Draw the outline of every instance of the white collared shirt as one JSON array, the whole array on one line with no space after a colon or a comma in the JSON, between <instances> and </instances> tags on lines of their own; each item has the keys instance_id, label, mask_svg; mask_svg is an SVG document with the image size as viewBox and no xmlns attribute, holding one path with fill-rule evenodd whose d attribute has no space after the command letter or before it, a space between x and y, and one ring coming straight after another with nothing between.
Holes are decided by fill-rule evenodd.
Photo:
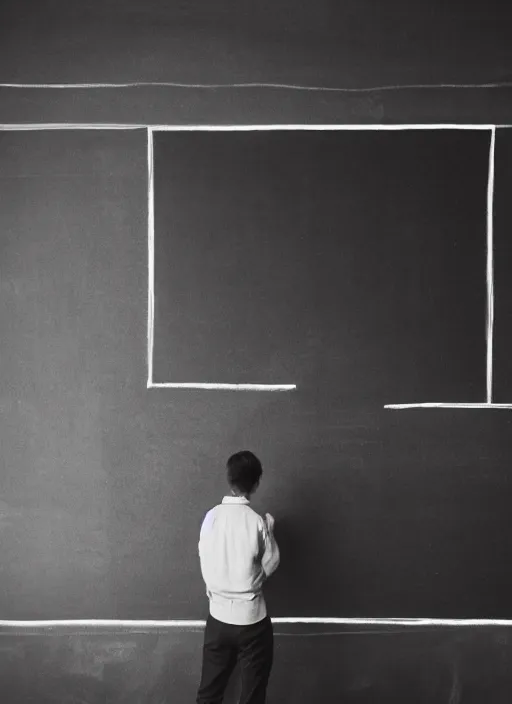
<instances>
[{"instance_id":1,"label":"white collared shirt","mask_svg":"<svg viewBox=\"0 0 512 704\"><path fill-rule=\"evenodd\" d=\"M268 614L262 591L263 582L277 569L280 559L279 549L272 532L268 530L265 520L251 508L249 500L244 497L225 496L221 504L214 507L207 513L201 527L198 547L202 573L210 604L210 613L216 620L238 625L247 625L258 622Z\"/></svg>"}]
</instances>

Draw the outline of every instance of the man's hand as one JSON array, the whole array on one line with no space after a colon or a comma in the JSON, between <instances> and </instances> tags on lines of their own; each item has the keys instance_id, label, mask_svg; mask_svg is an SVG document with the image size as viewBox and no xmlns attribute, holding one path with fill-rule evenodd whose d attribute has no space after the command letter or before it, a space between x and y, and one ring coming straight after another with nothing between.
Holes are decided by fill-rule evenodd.
<instances>
[{"instance_id":1,"label":"man's hand","mask_svg":"<svg viewBox=\"0 0 512 704\"><path fill-rule=\"evenodd\" d=\"M274 524L275 524L275 520L271 514L266 512L265 517L266 522L269 532L273 532Z\"/></svg>"}]
</instances>

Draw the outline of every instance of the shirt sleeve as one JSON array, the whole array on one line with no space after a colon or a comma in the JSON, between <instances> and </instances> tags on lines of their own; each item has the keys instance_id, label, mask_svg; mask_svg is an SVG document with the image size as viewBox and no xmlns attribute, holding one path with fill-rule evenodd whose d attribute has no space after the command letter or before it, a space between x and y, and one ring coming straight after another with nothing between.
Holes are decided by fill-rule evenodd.
<instances>
[{"instance_id":1,"label":"shirt sleeve","mask_svg":"<svg viewBox=\"0 0 512 704\"><path fill-rule=\"evenodd\" d=\"M213 529L215 522L215 515L213 509L206 514L201 527L198 548L202 576L207 589L207 594L209 594L209 584L210 584L213 571L213 555L210 545Z\"/></svg>"},{"instance_id":2,"label":"shirt sleeve","mask_svg":"<svg viewBox=\"0 0 512 704\"><path fill-rule=\"evenodd\" d=\"M260 526L263 552L261 560L261 565L266 577L267 578L271 576L276 570L280 563L280 551L272 531L269 531L265 521L262 518Z\"/></svg>"}]
</instances>

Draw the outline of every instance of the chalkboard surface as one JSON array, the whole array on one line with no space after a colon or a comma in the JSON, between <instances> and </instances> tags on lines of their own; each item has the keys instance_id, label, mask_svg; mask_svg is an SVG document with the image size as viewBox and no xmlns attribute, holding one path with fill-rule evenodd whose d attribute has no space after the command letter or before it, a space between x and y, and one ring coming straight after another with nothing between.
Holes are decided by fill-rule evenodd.
<instances>
[{"instance_id":1,"label":"chalkboard surface","mask_svg":"<svg viewBox=\"0 0 512 704\"><path fill-rule=\"evenodd\" d=\"M1 435L0 476L1 611L4 617L92 618L113 608L109 595L113 568L123 556L119 542L112 553L114 505L111 498L118 493L105 443L110 418L126 414L120 399L126 386L144 376L144 340L139 336L145 321L145 265L143 260L146 219L145 133L72 131L64 132L0 133L0 314L1 336L0 415ZM126 466L121 473L125 481L131 470ZM127 358L121 350L131 350ZM120 442L116 452L124 452Z\"/></svg>"},{"instance_id":2,"label":"chalkboard surface","mask_svg":"<svg viewBox=\"0 0 512 704\"><path fill-rule=\"evenodd\" d=\"M45 83L62 82L176 81L189 83L271 81L275 83L357 87L376 85L483 83L511 78L512 57L509 39L511 14L506 3L490 0L486 3L390 0L384 4L371 0L346 0L341 4L326 0L303 0L298 3L282 0L252 3L235 0L195 0L185 3L155 0L84 0L79 5L62 0L3 0L0 10L0 80Z\"/></svg>"},{"instance_id":3,"label":"chalkboard surface","mask_svg":"<svg viewBox=\"0 0 512 704\"><path fill-rule=\"evenodd\" d=\"M210 124L453 123L511 123L512 48L509 40L512 16L508 4L497 0L482 2L436 2L432 0L388 0L385 4L374 0L300 0L275 0L257 3L240 0L191 0L185 3L162 0L83 0L80 4L59 0L4 0L0 5L0 83L28 88L1 87L0 121L4 123L67 123ZM64 90L33 87L50 84L68 87ZM101 84L101 88L85 88L81 85Z\"/></svg>"},{"instance_id":4,"label":"chalkboard surface","mask_svg":"<svg viewBox=\"0 0 512 704\"><path fill-rule=\"evenodd\" d=\"M395 402L448 401L485 401L486 228L489 132L443 131L304 131L267 132L155 132L155 344L153 381L162 382L296 383L301 390L315 388L372 408Z\"/></svg>"},{"instance_id":5,"label":"chalkboard surface","mask_svg":"<svg viewBox=\"0 0 512 704\"><path fill-rule=\"evenodd\" d=\"M505 411L430 410L388 411L383 402L426 399L479 400L485 389L485 202L489 133L447 131L382 134L259 135L255 136L155 135L156 277L157 302L155 368L160 379L216 374L296 381L297 392L278 394L147 389L147 144L145 131L4 132L0 140L0 324L2 463L0 475L1 609L4 618L199 618L207 606L197 558L197 536L203 515L225 492L223 464L230 453L246 446L261 456L265 477L254 502L255 509L274 513L283 562L267 591L273 616L379 616L510 617L512 588L510 514L511 415ZM507 134L497 139L497 253L506 241ZM509 339L503 302L510 299L510 282L497 263L497 340L501 350ZM233 331L227 324L226 312L236 317Z\"/></svg>"}]
</instances>

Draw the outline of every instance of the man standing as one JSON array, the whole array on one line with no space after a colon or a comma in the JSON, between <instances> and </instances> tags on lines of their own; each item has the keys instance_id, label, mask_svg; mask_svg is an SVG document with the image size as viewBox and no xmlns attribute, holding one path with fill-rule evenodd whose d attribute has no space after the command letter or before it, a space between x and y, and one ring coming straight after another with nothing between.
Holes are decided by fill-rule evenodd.
<instances>
[{"instance_id":1,"label":"man standing","mask_svg":"<svg viewBox=\"0 0 512 704\"><path fill-rule=\"evenodd\" d=\"M231 493L206 514L200 531L199 552L202 573L209 601L209 612L204 637L202 674L196 704L221 704L227 684L237 662L240 663L242 682L241 704L264 704L273 658L273 627L267 611L262 589L263 582L277 569L280 559L279 549L273 535L274 519L269 513L264 519L250 507L250 498L260 483L262 472L261 462L251 451L241 451L231 456L227 463L227 478Z\"/></svg>"}]
</instances>

